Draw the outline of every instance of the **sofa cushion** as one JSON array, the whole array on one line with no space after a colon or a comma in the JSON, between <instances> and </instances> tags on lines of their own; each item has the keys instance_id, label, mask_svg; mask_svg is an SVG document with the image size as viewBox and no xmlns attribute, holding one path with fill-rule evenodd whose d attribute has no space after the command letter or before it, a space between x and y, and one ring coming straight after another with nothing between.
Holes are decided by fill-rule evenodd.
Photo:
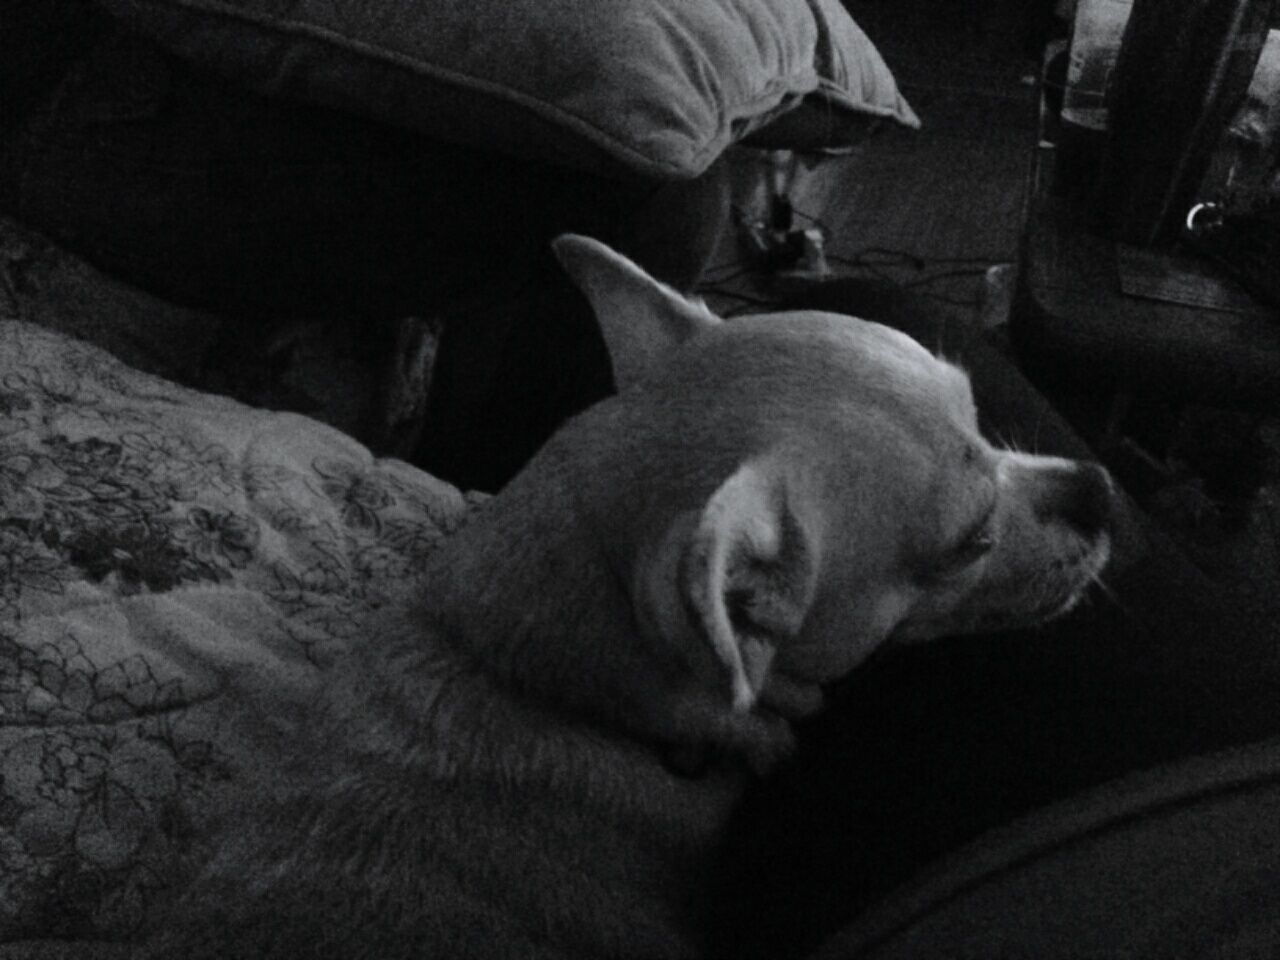
<instances>
[{"instance_id":1,"label":"sofa cushion","mask_svg":"<svg viewBox=\"0 0 1280 960\"><path fill-rule=\"evenodd\" d=\"M867 117L888 117L912 127L919 123L875 47L836 0L449 0L382 0L334 4L325 0L99 0L105 7L174 52L266 92L327 104L457 141L600 172L678 179L698 176L727 147L803 104L801 129L787 132L800 146L839 145L861 134Z\"/></svg>"}]
</instances>

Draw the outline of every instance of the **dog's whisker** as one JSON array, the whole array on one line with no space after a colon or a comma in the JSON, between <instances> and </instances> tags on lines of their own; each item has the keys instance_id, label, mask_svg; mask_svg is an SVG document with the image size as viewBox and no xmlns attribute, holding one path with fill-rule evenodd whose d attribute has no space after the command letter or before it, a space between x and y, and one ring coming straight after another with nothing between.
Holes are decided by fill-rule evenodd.
<instances>
[{"instance_id":1,"label":"dog's whisker","mask_svg":"<svg viewBox=\"0 0 1280 960\"><path fill-rule=\"evenodd\" d=\"M1120 611L1130 618L1136 619L1137 616L1131 606L1124 602L1116 591L1104 578L1102 570L1090 577L1090 584L1094 589L1089 591L1091 595L1096 595L1103 598L1116 609Z\"/></svg>"},{"instance_id":2,"label":"dog's whisker","mask_svg":"<svg viewBox=\"0 0 1280 960\"><path fill-rule=\"evenodd\" d=\"M1039 442L1041 431L1048 414L1049 406L1046 404L1041 406L1033 428L1031 440L1031 452L1034 453L1040 449Z\"/></svg>"}]
</instances>

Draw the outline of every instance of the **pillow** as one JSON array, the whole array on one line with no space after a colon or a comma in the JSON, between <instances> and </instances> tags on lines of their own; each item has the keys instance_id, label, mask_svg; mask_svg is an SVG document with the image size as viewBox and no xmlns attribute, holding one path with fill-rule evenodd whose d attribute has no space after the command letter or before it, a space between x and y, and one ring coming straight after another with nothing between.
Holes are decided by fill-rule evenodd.
<instances>
[{"instance_id":1,"label":"pillow","mask_svg":"<svg viewBox=\"0 0 1280 960\"><path fill-rule=\"evenodd\" d=\"M286 758L260 732L287 724L290 707L310 697L327 669L364 636L378 608L403 605L426 589L415 576L425 556L464 521L478 500L400 461L378 459L340 432L299 415L264 411L183 388L129 368L105 352L42 327L0 318L0 806L0 945L21 937L121 939L137 928L191 852L207 841L213 821L252 778L287 778ZM251 690L271 711L246 709Z\"/></svg>"},{"instance_id":2,"label":"pillow","mask_svg":"<svg viewBox=\"0 0 1280 960\"><path fill-rule=\"evenodd\" d=\"M812 130L788 132L804 146L843 144L864 124L845 120L887 117L914 128L919 122L878 52L837 0L369 0L337 4L324 0L98 0L128 24L190 60L270 93L323 103L460 142L605 173L634 173L668 179L695 178L727 147L803 104Z\"/></svg>"}]
</instances>

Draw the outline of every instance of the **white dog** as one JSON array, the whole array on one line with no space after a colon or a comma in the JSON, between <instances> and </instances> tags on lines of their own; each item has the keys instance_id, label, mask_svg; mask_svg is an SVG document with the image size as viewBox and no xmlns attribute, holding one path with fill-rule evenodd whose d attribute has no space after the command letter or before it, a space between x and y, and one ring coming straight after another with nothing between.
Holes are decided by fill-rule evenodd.
<instances>
[{"instance_id":1,"label":"white dog","mask_svg":"<svg viewBox=\"0 0 1280 960\"><path fill-rule=\"evenodd\" d=\"M312 787L250 802L148 949L164 957L693 957L705 949L690 911L707 861L749 769L765 770L792 747L791 720L820 708L822 685L851 671L881 644L1040 621L1070 608L1108 558L1112 487L1101 467L995 449L979 435L967 376L903 335L880 325L825 313L782 313L722 322L598 242L566 235L555 250L596 311L612 358L619 393L569 421L501 494L434 556L423 608L376 624L295 745ZM677 776L671 759L704 757L704 776Z\"/></svg>"}]
</instances>

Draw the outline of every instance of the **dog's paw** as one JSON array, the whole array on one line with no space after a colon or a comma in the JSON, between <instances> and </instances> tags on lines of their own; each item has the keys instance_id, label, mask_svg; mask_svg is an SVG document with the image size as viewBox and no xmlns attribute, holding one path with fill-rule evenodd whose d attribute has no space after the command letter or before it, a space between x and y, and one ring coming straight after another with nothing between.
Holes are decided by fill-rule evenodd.
<instances>
[{"instance_id":1,"label":"dog's paw","mask_svg":"<svg viewBox=\"0 0 1280 960\"><path fill-rule=\"evenodd\" d=\"M794 680L776 671L768 676L760 695L760 706L789 720L797 720L806 718L819 712L824 705L824 696L820 685Z\"/></svg>"},{"instance_id":2,"label":"dog's paw","mask_svg":"<svg viewBox=\"0 0 1280 960\"><path fill-rule=\"evenodd\" d=\"M764 776L795 751L796 740L789 722L777 714L759 710L750 712L726 714L721 728L717 732L717 745L726 752L742 760L750 771L757 776Z\"/></svg>"},{"instance_id":3,"label":"dog's paw","mask_svg":"<svg viewBox=\"0 0 1280 960\"><path fill-rule=\"evenodd\" d=\"M665 743L662 755L667 768L683 775L692 770L694 775L721 759L744 763L754 774L763 775L794 751L796 743L789 721L783 714L760 706L747 710L738 709L705 691L685 691L662 715L662 727L659 735ZM795 706L811 706L811 699L797 696Z\"/></svg>"},{"instance_id":4,"label":"dog's paw","mask_svg":"<svg viewBox=\"0 0 1280 960\"><path fill-rule=\"evenodd\" d=\"M714 748L706 744L696 743L675 743L664 745L661 751L661 756L664 767L673 775L686 779L699 779L706 775L716 760Z\"/></svg>"},{"instance_id":5,"label":"dog's paw","mask_svg":"<svg viewBox=\"0 0 1280 960\"><path fill-rule=\"evenodd\" d=\"M749 741L743 755L749 769L757 776L763 776L769 773L773 768L793 754L796 748L796 739L789 722L781 717L771 714L756 714L756 718L759 722L760 733Z\"/></svg>"},{"instance_id":6,"label":"dog's paw","mask_svg":"<svg viewBox=\"0 0 1280 960\"><path fill-rule=\"evenodd\" d=\"M733 724L712 742L686 742L666 744L661 751L662 764L674 775L688 779L696 779L704 776L714 766L726 760L743 765L755 776L765 776L795 751L796 741L788 722L775 714L740 714Z\"/></svg>"}]
</instances>

